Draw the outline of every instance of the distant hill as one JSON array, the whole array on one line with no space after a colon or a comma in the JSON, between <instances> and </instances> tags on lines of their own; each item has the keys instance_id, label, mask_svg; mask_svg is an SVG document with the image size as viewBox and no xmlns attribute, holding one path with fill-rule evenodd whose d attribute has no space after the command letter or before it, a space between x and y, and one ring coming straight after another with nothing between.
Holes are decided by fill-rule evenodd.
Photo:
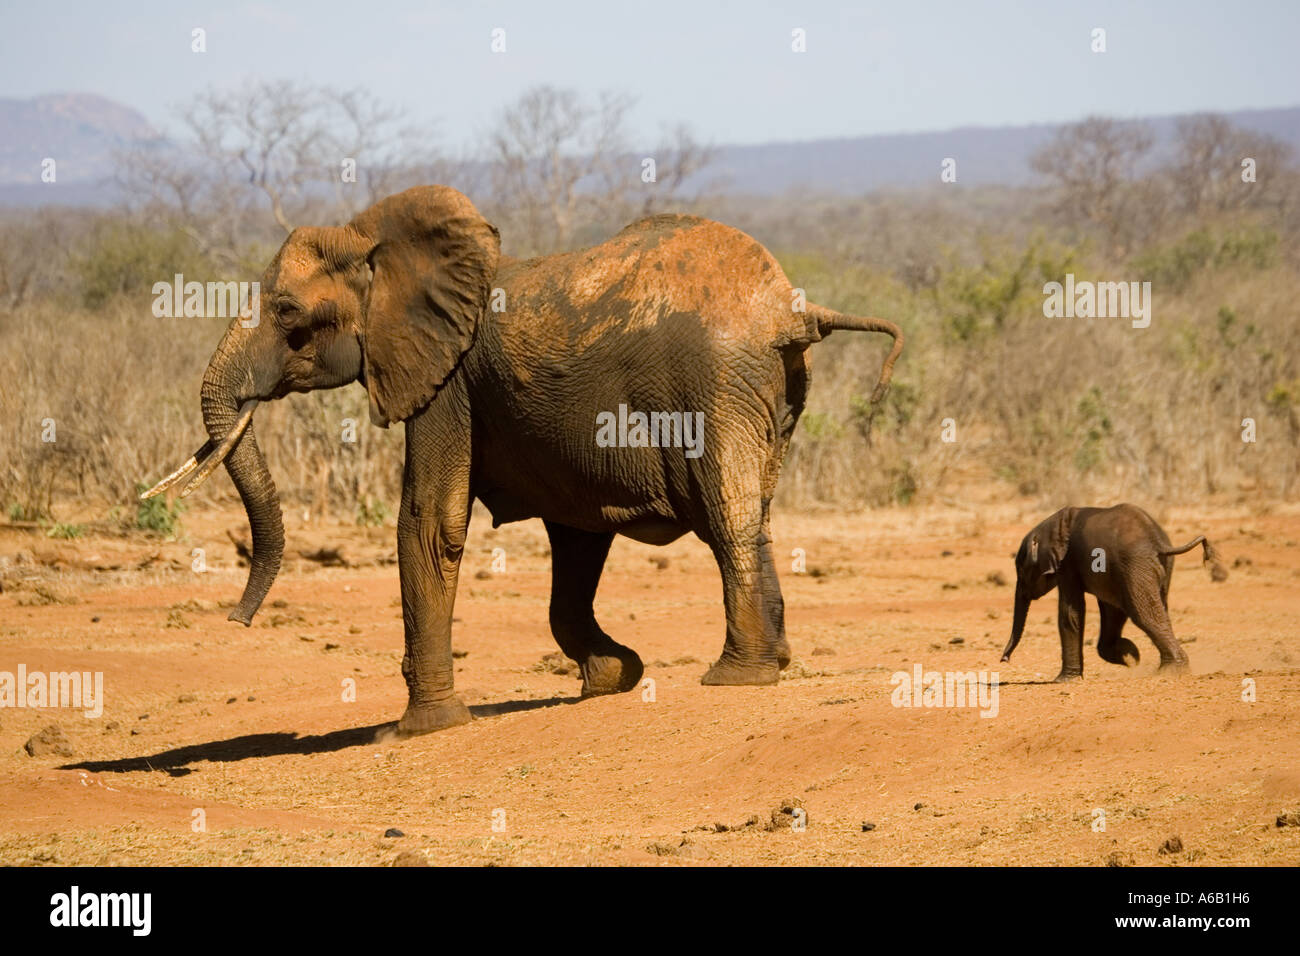
<instances>
[{"instance_id":1,"label":"distant hill","mask_svg":"<svg viewBox=\"0 0 1300 956\"><path fill-rule=\"evenodd\" d=\"M730 192L770 195L793 189L835 194L861 194L884 188L908 188L938 183L943 158L957 159L958 184L1023 186L1035 180L1028 158L1065 124L1011 127L966 127L940 132L886 134L844 139L721 147L714 164L703 175L706 180L721 177ZM1300 153L1300 107L1280 109L1224 113L1234 125L1280 139ZM1156 139L1153 155L1166 154L1173 140L1177 116L1147 118Z\"/></svg>"},{"instance_id":2,"label":"distant hill","mask_svg":"<svg viewBox=\"0 0 1300 956\"><path fill-rule=\"evenodd\" d=\"M144 116L131 108L94 94L71 93L41 96L31 99L0 99L0 187L50 186L41 181L42 161L48 157L56 161L57 183L72 186L87 186L113 177L113 152L136 141L156 141L160 136Z\"/></svg>"},{"instance_id":3,"label":"distant hill","mask_svg":"<svg viewBox=\"0 0 1300 956\"><path fill-rule=\"evenodd\" d=\"M957 159L958 184L1020 186L1034 181L1028 158L1061 127L1046 124L1014 127L966 127L940 132L899 133L840 139L719 147L714 164L697 177L697 183L718 181L728 193L771 196L793 190L836 195L858 195L886 188L910 188L937 183L943 158ZM97 205L115 201L113 157L116 151L138 141L164 142L146 118L131 108L91 93L47 95L26 100L0 99L0 206L26 207L44 204ZM1300 152L1300 107L1225 113L1234 124L1278 138ZM1148 119L1157 138L1156 155L1168 150L1177 117L1165 116ZM57 160L58 187L40 182L41 162L47 156Z\"/></svg>"}]
</instances>

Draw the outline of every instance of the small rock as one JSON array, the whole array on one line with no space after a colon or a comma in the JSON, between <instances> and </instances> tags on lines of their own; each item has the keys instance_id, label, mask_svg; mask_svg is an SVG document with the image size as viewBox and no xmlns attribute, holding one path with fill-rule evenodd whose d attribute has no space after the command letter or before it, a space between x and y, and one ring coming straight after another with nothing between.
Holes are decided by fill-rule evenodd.
<instances>
[{"instance_id":1,"label":"small rock","mask_svg":"<svg viewBox=\"0 0 1300 956\"><path fill-rule=\"evenodd\" d=\"M675 852L677 856L690 859L708 859L711 855L707 849L703 846L684 839Z\"/></svg>"},{"instance_id":2,"label":"small rock","mask_svg":"<svg viewBox=\"0 0 1300 956\"><path fill-rule=\"evenodd\" d=\"M91 621L92 623L96 623L100 622L100 617L98 616L92 616Z\"/></svg>"},{"instance_id":3,"label":"small rock","mask_svg":"<svg viewBox=\"0 0 1300 956\"><path fill-rule=\"evenodd\" d=\"M917 802L913 808L914 811L918 811L924 808L926 804L922 802Z\"/></svg>"},{"instance_id":4,"label":"small rock","mask_svg":"<svg viewBox=\"0 0 1300 956\"><path fill-rule=\"evenodd\" d=\"M475 578L479 580L489 580L492 576L491 572L484 570L480 570L475 574Z\"/></svg>"},{"instance_id":5,"label":"small rock","mask_svg":"<svg viewBox=\"0 0 1300 956\"><path fill-rule=\"evenodd\" d=\"M1164 841L1164 843L1158 848L1158 853L1162 855L1169 855L1181 853L1184 848L1181 838L1177 835L1173 835Z\"/></svg>"},{"instance_id":6,"label":"small rock","mask_svg":"<svg viewBox=\"0 0 1300 956\"><path fill-rule=\"evenodd\" d=\"M394 867L427 867L430 865L424 854L416 851L404 850L396 856L391 865Z\"/></svg>"},{"instance_id":7,"label":"small rock","mask_svg":"<svg viewBox=\"0 0 1300 956\"><path fill-rule=\"evenodd\" d=\"M814 648L811 652L811 656L835 656L837 652L833 648L822 646Z\"/></svg>"},{"instance_id":8,"label":"small rock","mask_svg":"<svg viewBox=\"0 0 1300 956\"><path fill-rule=\"evenodd\" d=\"M1278 828L1287 827L1300 827L1300 811L1290 811L1278 815L1276 819L1276 825Z\"/></svg>"},{"instance_id":9,"label":"small rock","mask_svg":"<svg viewBox=\"0 0 1300 956\"><path fill-rule=\"evenodd\" d=\"M195 694L182 694L177 698L177 702L181 704L194 703L197 699Z\"/></svg>"},{"instance_id":10,"label":"small rock","mask_svg":"<svg viewBox=\"0 0 1300 956\"><path fill-rule=\"evenodd\" d=\"M225 702L228 704L232 704L237 702L237 698L235 697L231 697Z\"/></svg>"},{"instance_id":11,"label":"small rock","mask_svg":"<svg viewBox=\"0 0 1300 956\"><path fill-rule=\"evenodd\" d=\"M955 637L949 640L949 645L959 645L964 644L964 638L960 637Z\"/></svg>"},{"instance_id":12,"label":"small rock","mask_svg":"<svg viewBox=\"0 0 1300 956\"><path fill-rule=\"evenodd\" d=\"M252 695L247 696L247 701L252 702L256 700L256 697Z\"/></svg>"},{"instance_id":13,"label":"small rock","mask_svg":"<svg viewBox=\"0 0 1300 956\"><path fill-rule=\"evenodd\" d=\"M948 557L952 556L954 552L950 550L943 550L941 553L941 557Z\"/></svg>"},{"instance_id":14,"label":"small rock","mask_svg":"<svg viewBox=\"0 0 1300 956\"><path fill-rule=\"evenodd\" d=\"M394 827L386 830L384 834L384 838L400 838L406 835L399 829Z\"/></svg>"},{"instance_id":15,"label":"small rock","mask_svg":"<svg viewBox=\"0 0 1300 956\"><path fill-rule=\"evenodd\" d=\"M666 570L670 565L670 560L666 557L650 557L650 562L654 564L658 570Z\"/></svg>"},{"instance_id":16,"label":"small rock","mask_svg":"<svg viewBox=\"0 0 1300 956\"><path fill-rule=\"evenodd\" d=\"M454 659L462 659L468 656L469 652L461 649L453 648L452 655Z\"/></svg>"},{"instance_id":17,"label":"small rock","mask_svg":"<svg viewBox=\"0 0 1300 956\"><path fill-rule=\"evenodd\" d=\"M65 757L74 756L75 752L70 741L66 736L60 726L56 724L51 724L27 740L23 747L29 756L36 757L52 754Z\"/></svg>"},{"instance_id":18,"label":"small rock","mask_svg":"<svg viewBox=\"0 0 1300 956\"><path fill-rule=\"evenodd\" d=\"M336 643L326 643L323 650L328 651L338 649L340 645Z\"/></svg>"},{"instance_id":19,"label":"small rock","mask_svg":"<svg viewBox=\"0 0 1300 956\"><path fill-rule=\"evenodd\" d=\"M876 827L876 823L864 821L861 825L861 832L872 832Z\"/></svg>"}]
</instances>

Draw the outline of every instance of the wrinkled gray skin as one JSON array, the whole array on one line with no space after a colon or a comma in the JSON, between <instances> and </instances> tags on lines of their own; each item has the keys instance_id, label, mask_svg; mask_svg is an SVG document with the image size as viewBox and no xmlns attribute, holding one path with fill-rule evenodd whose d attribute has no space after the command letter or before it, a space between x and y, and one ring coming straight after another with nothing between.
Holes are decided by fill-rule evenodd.
<instances>
[{"instance_id":1,"label":"wrinkled gray skin","mask_svg":"<svg viewBox=\"0 0 1300 956\"><path fill-rule=\"evenodd\" d=\"M552 545L551 629L561 649L580 664L584 695L629 691L643 676L639 656L603 633L591 610L597 583L615 533L659 545L693 531L712 548L722 574L727 625L723 654L702 679L709 684L771 684L790 659L769 528L769 507L787 445L805 401L809 367L806 347L838 328L887 332L895 341L876 390L879 399L903 342L893 323L841 315L811 304L803 311L775 259L745 234L707 220L665 215L634 224L603 245L571 254L524 261L500 258L497 232L458 192L444 187L418 187L382 201L343 227L296 229L261 279L261 323L252 329L233 322L202 380L202 412L212 443L223 440L243 403L361 381L377 425L405 421L406 451L398 540L409 702L398 731L417 734L465 722L470 715L454 692L451 647L452 610L472 499L483 500L496 523L542 517ZM251 520L253 552L248 585L231 618L249 624L278 571L284 540L277 494L250 424L225 463ZM597 447L596 416L624 404L632 411L704 412L704 454L687 459L681 447Z\"/></svg>"},{"instance_id":2,"label":"wrinkled gray skin","mask_svg":"<svg viewBox=\"0 0 1300 956\"><path fill-rule=\"evenodd\" d=\"M1214 581L1221 581L1228 576L1211 544L1202 536L1177 549L1151 516L1138 507L1124 503L1108 508L1066 507L1052 515L1026 535L1015 558L1017 577L1012 634L1001 659L1006 662L1021 639L1030 603L1055 588L1058 592L1058 622L1062 653L1062 669L1056 681L1071 681L1083 677L1082 648L1086 593L1096 596L1101 620L1098 653L1106 662L1134 666L1141 658L1137 647L1120 633L1130 619L1147 634L1160 652L1161 671L1183 672L1188 666L1188 657L1174 635L1168 614L1168 596L1175 556L1201 544ZM1104 558L1104 567L1097 554L1099 548Z\"/></svg>"}]
</instances>

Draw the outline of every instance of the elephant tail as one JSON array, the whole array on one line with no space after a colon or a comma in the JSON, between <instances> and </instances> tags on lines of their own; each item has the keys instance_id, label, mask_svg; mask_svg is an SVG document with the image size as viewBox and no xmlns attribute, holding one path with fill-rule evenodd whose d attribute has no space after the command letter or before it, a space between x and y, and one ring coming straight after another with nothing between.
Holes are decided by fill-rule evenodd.
<instances>
[{"instance_id":1,"label":"elephant tail","mask_svg":"<svg viewBox=\"0 0 1300 956\"><path fill-rule=\"evenodd\" d=\"M1217 551L1204 536L1200 535L1182 547L1163 550L1159 552L1162 556L1182 554L1191 550L1199 544L1203 549L1203 562L1210 570L1212 580L1218 582L1225 580L1228 576L1228 572Z\"/></svg>"},{"instance_id":2,"label":"elephant tail","mask_svg":"<svg viewBox=\"0 0 1300 956\"><path fill-rule=\"evenodd\" d=\"M819 333L823 337L836 330L878 332L890 335L893 340L893 346L883 365L871 399L872 404L877 404L885 397L892 375L893 367L903 348L904 336L900 326L890 321L872 317L850 316L810 303L807 307L810 315L816 322Z\"/></svg>"}]
</instances>

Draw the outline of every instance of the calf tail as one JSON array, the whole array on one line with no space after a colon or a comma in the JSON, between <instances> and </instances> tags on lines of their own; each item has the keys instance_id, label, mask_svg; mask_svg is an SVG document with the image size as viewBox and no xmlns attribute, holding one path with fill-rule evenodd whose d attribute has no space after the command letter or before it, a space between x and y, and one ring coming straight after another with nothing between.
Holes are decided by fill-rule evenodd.
<instances>
[{"instance_id":1,"label":"calf tail","mask_svg":"<svg viewBox=\"0 0 1300 956\"><path fill-rule=\"evenodd\" d=\"M1159 552L1162 556L1182 554L1191 550L1199 543L1203 549L1203 564L1209 568L1212 580L1219 583L1228 577L1228 572L1217 551L1204 536L1199 535L1187 544L1179 548L1173 548Z\"/></svg>"}]
</instances>

